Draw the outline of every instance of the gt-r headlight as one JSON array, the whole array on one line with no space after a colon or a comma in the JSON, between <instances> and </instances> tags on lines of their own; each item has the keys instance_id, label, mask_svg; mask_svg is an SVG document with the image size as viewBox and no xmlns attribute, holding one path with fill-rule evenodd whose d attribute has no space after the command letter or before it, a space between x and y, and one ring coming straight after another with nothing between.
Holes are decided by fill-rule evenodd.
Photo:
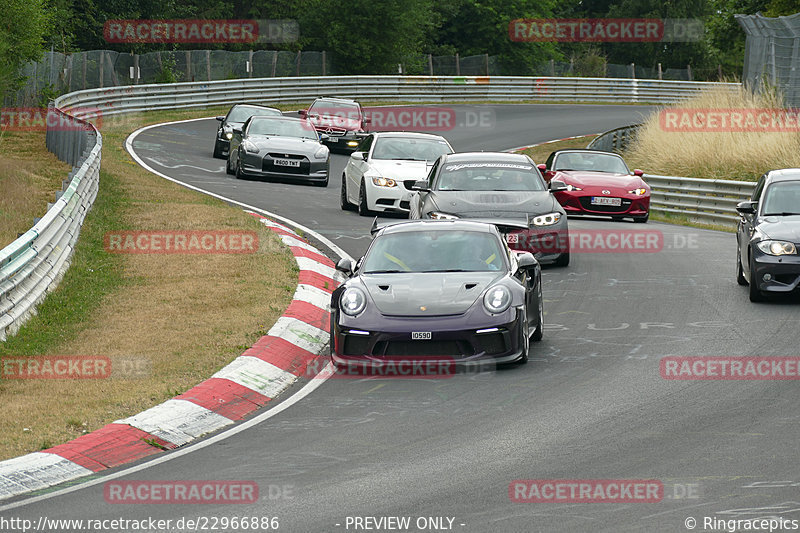
<instances>
[{"instance_id":1,"label":"gt-r headlight","mask_svg":"<svg viewBox=\"0 0 800 533\"><path fill-rule=\"evenodd\" d=\"M436 211L432 211L429 215L431 219L440 220L454 220L459 218L458 216L446 213Z\"/></svg>"},{"instance_id":2,"label":"gt-r headlight","mask_svg":"<svg viewBox=\"0 0 800 533\"><path fill-rule=\"evenodd\" d=\"M489 312L493 314L501 313L509 308L512 299L510 290L503 285L498 285L491 288L485 293L483 301L485 309Z\"/></svg>"},{"instance_id":3,"label":"gt-r headlight","mask_svg":"<svg viewBox=\"0 0 800 533\"><path fill-rule=\"evenodd\" d=\"M314 157L316 159L327 159L329 152L329 150L324 146L322 146L315 152Z\"/></svg>"},{"instance_id":4,"label":"gt-r headlight","mask_svg":"<svg viewBox=\"0 0 800 533\"><path fill-rule=\"evenodd\" d=\"M340 299L340 309L348 315L353 316L357 315L363 311L366 305L366 296L363 290L357 287L348 287L343 293Z\"/></svg>"},{"instance_id":5,"label":"gt-r headlight","mask_svg":"<svg viewBox=\"0 0 800 533\"><path fill-rule=\"evenodd\" d=\"M373 184L380 187L395 187L398 185L394 179L382 177L373 177L372 180Z\"/></svg>"},{"instance_id":6,"label":"gt-r headlight","mask_svg":"<svg viewBox=\"0 0 800 533\"><path fill-rule=\"evenodd\" d=\"M793 255L797 253L795 244L786 241L766 240L760 242L756 245L761 251L769 255L777 256L786 255Z\"/></svg>"},{"instance_id":7,"label":"gt-r headlight","mask_svg":"<svg viewBox=\"0 0 800 533\"><path fill-rule=\"evenodd\" d=\"M253 143L247 140L245 140L242 144L246 152L251 153L257 153L259 152L259 148Z\"/></svg>"},{"instance_id":8,"label":"gt-r headlight","mask_svg":"<svg viewBox=\"0 0 800 533\"><path fill-rule=\"evenodd\" d=\"M560 220L562 215L558 212L550 213L534 217L532 220L532 224L536 226L548 226L556 224Z\"/></svg>"},{"instance_id":9,"label":"gt-r headlight","mask_svg":"<svg viewBox=\"0 0 800 533\"><path fill-rule=\"evenodd\" d=\"M642 196L645 195L647 191L646 188L638 188L627 192L630 194L634 194L638 196Z\"/></svg>"},{"instance_id":10,"label":"gt-r headlight","mask_svg":"<svg viewBox=\"0 0 800 533\"><path fill-rule=\"evenodd\" d=\"M568 184L566 187L566 190L570 192L575 191L581 191L584 189L571 185L572 184Z\"/></svg>"}]
</instances>

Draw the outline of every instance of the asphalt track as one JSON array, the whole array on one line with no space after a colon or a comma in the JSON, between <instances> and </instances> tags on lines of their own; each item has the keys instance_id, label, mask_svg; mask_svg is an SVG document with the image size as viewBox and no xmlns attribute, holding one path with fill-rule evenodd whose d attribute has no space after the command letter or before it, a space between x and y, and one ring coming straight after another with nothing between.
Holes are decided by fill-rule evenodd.
<instances>
[{"instance_id":1,"label":"asphalt track","mask_svg":"<svg viewBox=\"0 0 800 533\"><path fill-rule=\"evenodd\" d=\"M653 223L645 225L573 218L570 230L648 230L661 233L661 249L651 253L574 253L570 267L544 269L545 339L534 345L530 364L507 370L462 374L444 379L330 379L289 409L236 435L126 476L119 480L249 480L258 483L262 496L256 504L130 505L105 503L103 482L4 512L6 518L142 519L149 517L177 520L183 517L278 517L281 532L385 531L389 528L355 529L351 517L412 517L410 531L689 531L684 520L697 519L696 531L709 531L703 517L727 520L778 517L800 521L800 471L798 463L798 381L682 381L662 379L658 361L665 356L798 356L797 332L800 304L791 298L756 306L734 279L735 238L731 234ZM224 162L210 157L215 120L203 120L156 127L139 135L133 145L138 155L160 172L223 196L286 216L323 234L355 257L366 250L370 220L338 208L339 179L347 156L333 156L331 184L325 189L292 184L239 181L224 173ZM481 108L457 106L458 116L490 110L493 122L444 132L457 150L497 150L604 130L634 122L648 108L627 106L506 105ZM588 479L661 480L665 495L659 503L514 503L509 499L509 484L516 479ZM446 517L443 527L416 528L418 517Z\"/></svg>"}]
</instances>

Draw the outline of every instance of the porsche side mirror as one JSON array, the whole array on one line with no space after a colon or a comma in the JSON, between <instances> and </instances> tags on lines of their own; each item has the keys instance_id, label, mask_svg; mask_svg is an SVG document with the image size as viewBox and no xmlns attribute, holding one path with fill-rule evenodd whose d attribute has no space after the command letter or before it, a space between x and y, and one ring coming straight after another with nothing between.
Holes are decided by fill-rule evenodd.
<instances>
[{"instance_id":1,"label":"porsche side mirror","mask_svg":"<svg viewBox=\"0 0 800 533\"><path fill-rule=\"evenodd\" d=\"M741 214L755 214L755 207L754 202L750 201L743 201L745 202L738 203L736 207L737 212Z\"/></svg>"},{"instance_id":2,"label":"porsche side mirror","mask_svg":"<svg viewBox=\"0 0 800 533\"><path fill-rule=\"evenodd\" d=\"M337 262L336 266L336 270L344 273L350 277L353 273L353 263L351 259L347 258L342 258Z\"/></svg>"},{"instance_id":3,"label":"porsche side mirror","mask_svg":"<svg viewBox=\"0 0 800 533\"><path fill-rule=\"evenodd\" d=\"M634 169L633 172L634 175L640 177L641 177L644 175L644 171L640 169Z\"/></svg>"},{"instance_id":4,"label":"porsche side mirror","mask_svg":"<svg viewBox=\"0 0 800 533\"><path fill-rule=\"evenodd\" d=\"M549 186L550 192L555 192L566 191L567 187L565 183L561 181L556 180L552 180L554 181L551 181Z\"/></svg>"},{"instance_id":5,"label":"porsche side mirror","mask_svg":"<svg viewBox=\"0 0 800 533\"><path fill-rule=\"evenodd\" d=\"M224 121L225 117L223 116L216 116L215 118L216 120L221 122Z\"/></svg>"}]
</instances>

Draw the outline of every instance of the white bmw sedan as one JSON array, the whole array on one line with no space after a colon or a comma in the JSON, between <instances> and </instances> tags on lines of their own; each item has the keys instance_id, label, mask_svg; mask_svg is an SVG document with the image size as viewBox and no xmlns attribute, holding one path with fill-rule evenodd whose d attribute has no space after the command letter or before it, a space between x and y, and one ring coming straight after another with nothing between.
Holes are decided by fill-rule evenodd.
<instances>
[{"instance_id":1,"label":"white bmw sedan","mask_svg":"<svg viewBox=\"0 0 800 533\"><path fill-rule=\"evenodd\" d=\"M360 215L365 216L375 212L387 212L408 213L410 192L403 185L403 180L425 180L431 166L440 155L454 153L453 148L444 137L432 134L405 132L376 132L365 136L355 152L351 154L342 176L340 205L343 210L357 209Z\"/></svg>"}]
</instances>

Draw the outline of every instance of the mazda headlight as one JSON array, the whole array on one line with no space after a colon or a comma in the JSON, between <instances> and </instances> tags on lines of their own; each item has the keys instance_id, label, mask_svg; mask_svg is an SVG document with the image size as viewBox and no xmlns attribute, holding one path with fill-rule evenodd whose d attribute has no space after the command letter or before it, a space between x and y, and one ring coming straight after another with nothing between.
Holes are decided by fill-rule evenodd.
<instances>
[{"instance_id":1,"label":"mazda headlight","mask_svg":"<svg viewBox=\"0 0 800 533\"><path fill-rule=\"evenodd\" d=\"M436 211L432 211L429 215L431 219L438 220L454 220L459 218L458 216L446 213Z\"/></svg>"},{"instance_id":2,"label":"mazda headlight","mask_svg":"<svg viewBox=\"0 0 800 533\"><path fill-rule=\"evenodd\" d=\"M245 140L242 144L246 152L251 153L257 153L259 152L259 148L253 143L247 140Z\"/></svg>"},{"instance_id":3,"label":"mazda headlight","mask_svg":"<svg viewBox=\"0 0 800 533\"><path fill-rule=\"evenodd\" d=\"M340 307L342 311L348 315L353 316L357 315L363 311L366 305L366 296L363 290L357 287L348 287L343 293L340 299Z\"/></svg>"},{"instance_id":4,"label":"mazda headlight","mask_svg":"<svg viewBox=\"0 0 800 533\"><path fill-rule=\"evenodd\" d=\"M562 215L558 212L554 212L534 217L532 220L532 224L535 226L548 226L556 224L560 220Z\"/></svg>"},{"instance_id":5,"label":"mazda headlight","mask_svg":"<svg viewBox=\"0 0 800 533\"><path fill-rule=\"evenodd\" d=\"M642 196L646 194L647 190L644 188L638 188L627 192L630 194L634 194L638 196Z\"/></svg>"},{"instance_id":6,"label":"mazda headlight","mask_svg":"<svg viewBox=\"0 0 800 533\"><path fill-rule=\"evenodd\" d=\"M757 243L757 247L763 252L769 255L777 256L786 255L793 255L797 253L795 244L786 241L767 240Z\"/></svg>"},{"instance_id":7,"label":"mazda headlight","mask_svg":"<svg viewBox=\"0 0 800 533\"><path fill-rule=\"evenodd\" d=\"M329 152L328 148L324 147L326 146L322 146L315 152L314 157L316 159L327 159Z\"/></svg>"},{"instance_id":8,"label":"mazda headlight","mask_svg":"<svg viewBox=\"0 0 800 533\"><path fill-rule=\"evenodd\" d=\"M491 288L485 293L483 301L485 309L489 312L493 314L501 313L509 308L512 299L510 290L503 285L498 285Z\"/></svg>"},{"instance_id":9,"label":"mazda headlight","mask_svg":"<svg viewBox=\"0 0 800 533\"><path fill-rule=\"evenodd\" d=\"M395 187L398 185L394 179L382 177L373 177L372 180L373 184L380 187Z\"/></svg>"},{"instance_id":10,"label":"mazda headlight","mask_svg":"<svg viewBox=\"0 0 800 533\"><path fill-rule=\"evenodd\" d=\"M566 187L566 191L572 192L573 191L581 191L584 189L571 185L572 184L568 184Z\"/></svg>"}]
</instances>

